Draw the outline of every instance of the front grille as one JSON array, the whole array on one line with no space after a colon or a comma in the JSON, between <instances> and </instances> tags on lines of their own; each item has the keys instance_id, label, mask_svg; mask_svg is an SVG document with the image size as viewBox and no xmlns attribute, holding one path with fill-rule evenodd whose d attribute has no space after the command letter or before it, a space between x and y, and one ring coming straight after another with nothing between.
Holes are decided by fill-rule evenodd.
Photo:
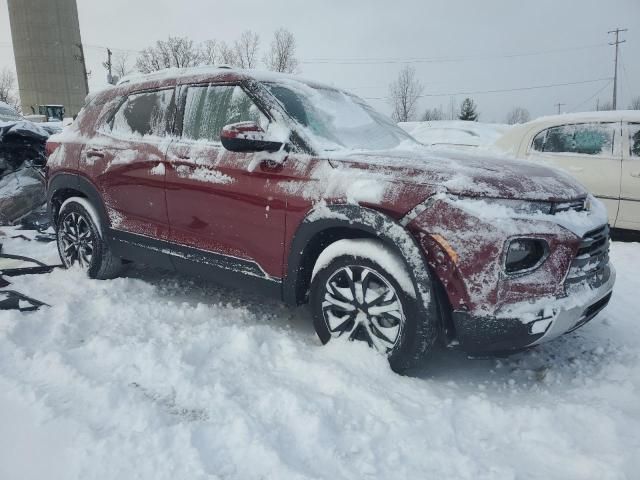
<instances>
[{"instance_id":1,"label":"front grille","mask_svg":"<svg viewBox=\"0 0 640 480\"><path fill-rule=\"evenodd\" d=\"M609 227L605 226L588 232L583 238L575 258L572 263L566 281L568 284L578 283L586 279L595 279L597 282L597 276L604 276L604 272L609 260L608 254L609 250Z\"/></svg>"}]
</instances>

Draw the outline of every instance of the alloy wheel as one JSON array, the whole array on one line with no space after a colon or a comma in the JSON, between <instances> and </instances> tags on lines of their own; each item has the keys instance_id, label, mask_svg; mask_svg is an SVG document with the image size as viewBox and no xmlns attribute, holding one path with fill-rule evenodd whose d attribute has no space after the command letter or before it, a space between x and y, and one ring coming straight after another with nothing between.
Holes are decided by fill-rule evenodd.
<instances>
[{"instance_id":1,"label":"alloy wheel","mask_svg":"<svg viewBox=\"0 0 640 480\"><path fill-rule=\"evenodd\" d=\"M370 268L359 266L346 266L333 273L326 283L322 306L323 315L328 329L332 337L345 337L351 340L364 341L381 353L388 354L398 344L405 320L401 302L395 289L381 274Z\"/></svg>"},{"instance_id":2,"label":"alloy wheel","mask_svg":"<svg viewBox=\"0 0 640 480\"><path fill-rule=\"evenodd\" d=\"M67 267L71 267L77 263L81 268L90 268L95 249L95 236L87 219L80 214L73 212L65 216L60 226L59 236L61 243L61 253L64 261Z\"/></svg>"}]
</instances>

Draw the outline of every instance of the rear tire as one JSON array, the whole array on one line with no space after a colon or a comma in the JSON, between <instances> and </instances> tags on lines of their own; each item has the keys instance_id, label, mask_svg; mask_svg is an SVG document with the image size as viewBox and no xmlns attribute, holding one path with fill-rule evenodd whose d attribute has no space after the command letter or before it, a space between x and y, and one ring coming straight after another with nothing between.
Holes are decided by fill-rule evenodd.
<instances>
[{"instance_id":1,"label":"rear tire","mask_svg":"<svg viewBox=\"0 0 640 480\"><path fill-rule=\"evenodd\" d=\"M437 311L432 288L429 303L425 305L407 291L407 279L411 278L402 260L397 264L403 266L405 272L399 272L397 268L385 268L377 260L357 255L338 255L316 271L311 285L310 300L315 330L324 345L334 338L365 341L380 353L386 355L392 369L399 373L421 364L437 339ZM374 242L369 240L346 240L340 242L353 242L357 249L358 242ZM399 281L389 270L402 275L403 279Z\"/></svg>"},{"instance_id":2,"label":"rear tire","mask_svg":"<svg viewBox=\"0 0 640 480\"><path fill-rule=\"evenodd\" d=\"M125 270L125 265L122 260L114 255L110 250L108 245L104 240L95 214L89 211L91 205L86 203L86 199L80 198L71 198L64 202L60 210L56 224L58 228L56 232L58 249L61 260L65 268L79 267L86 271L90 278L99 279L111 279L120 275Z\"/></svg>"}]
</instances>

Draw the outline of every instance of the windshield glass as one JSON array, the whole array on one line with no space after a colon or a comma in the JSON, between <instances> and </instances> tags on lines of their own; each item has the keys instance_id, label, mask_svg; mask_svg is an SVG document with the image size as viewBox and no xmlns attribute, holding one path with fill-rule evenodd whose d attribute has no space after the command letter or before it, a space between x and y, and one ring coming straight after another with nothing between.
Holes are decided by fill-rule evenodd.
<instances>
[{"instance_id":1,"label":"windshield glass","mask_svg":"<svg viewBox=\"0 0 640 480\"><path fill-rule=\"evenodd\" d=\"M410 136L390 120L377 112L360 99L343 91L327 88L316 88L297 82L285 85L265 82L266 87L282 104L289 115L305 128L321 150L329 151L345 149L356 150L380 150L396 148L403 142L416 143Z\"/></svg>"}]
</instances>

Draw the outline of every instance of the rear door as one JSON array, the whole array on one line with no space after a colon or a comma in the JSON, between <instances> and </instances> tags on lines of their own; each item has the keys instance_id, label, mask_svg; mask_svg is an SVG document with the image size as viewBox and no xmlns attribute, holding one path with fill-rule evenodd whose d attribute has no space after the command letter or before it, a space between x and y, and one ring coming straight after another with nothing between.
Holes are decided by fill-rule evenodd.
<instances>
[{"instance_id":1,"label":"rear door","mask_svg":"<svg viewBox=\"0 0 640 480\"><path fill-rule=\"evenodd\" d=\"M617 122L606 122L604 123L591 123L569 124L552 127L538 133L529 148L527 157L532 160L542 160L563 169L580 181L591 192L605 203L608 211L609 223L614 226L617 217L620 201L620 184L622 164L621 139L621 124Z\"/></svg>"},{"instance_id":2,"label":"rear door","mask_svg":"<svg viewBox=\"0 0 640 480\"><path fill-rule=\"evenodd\" d=\"M165 197L165 157L170 141L169 132L173 126L173 118L175 114L174 87L132 93L124 99L106 125L102 126L83 151L82 160L96 182L106 206L112 229L160 239L168 238L169 229Z\"/></svg>"},{"instance_id":3,"label":"rear door","mask_svg":"<svg viewBox=\"0 0 640 480\"><path fill-rule=\"evenodd\" d=\"M623 144L623 155L621 187L621 195L620 212L615 226L620 228L640 230L640 123L626 123L623 135L625 141Z\"/></svg>"}]
</instances>

